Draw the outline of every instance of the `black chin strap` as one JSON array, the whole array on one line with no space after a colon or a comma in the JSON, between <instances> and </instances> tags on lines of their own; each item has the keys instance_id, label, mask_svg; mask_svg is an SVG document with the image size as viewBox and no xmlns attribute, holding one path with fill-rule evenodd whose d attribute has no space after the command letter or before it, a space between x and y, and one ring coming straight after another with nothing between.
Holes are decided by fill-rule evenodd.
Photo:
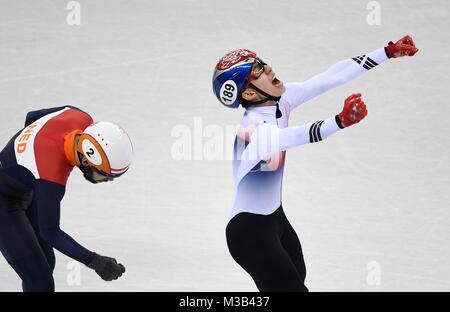
<instances>
[{"instance_id":1,"label":"black chin strap","mask_svg":"<svg viewBox=\"0 0 450 312\"><path fill-rule=\"evenodd\" d=\"M276 117L277 119L282 117L282 113L280 109L279 110L279 105L277 101L276 108Z\"/></svg>"},{"instance_id":2,"label":"black chin strap","mask_svg":"<svg viewBox=\"0 0 450 312\"><path fill-rule=\"evenodd\" d=\"M260 104L265 103L269 101L275 101L277 110L276 111L276 117L277 119L282 117L282 113L279 109L279 107L278 103L281 97L281 96L276 97L269 94L254 85L255 84L249 83L251 84L247 85L262 95L266 97L267 98L257 101L248 101L244 99L240 96L240 102L242 103L243 107L247 107Z\"/></svg>"}]
</instances>

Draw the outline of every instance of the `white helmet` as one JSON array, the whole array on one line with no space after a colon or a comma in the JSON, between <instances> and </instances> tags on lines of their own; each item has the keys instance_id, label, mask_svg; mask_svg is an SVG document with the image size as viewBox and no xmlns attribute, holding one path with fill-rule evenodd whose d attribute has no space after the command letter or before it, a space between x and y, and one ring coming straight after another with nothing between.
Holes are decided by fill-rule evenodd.
<instances>
[{"instance_id":1,"label":"white helmet","mask_svg":"<svg viewBox=\"0 0 450 312\"><path fill-rule=\"evenodd\" d=\"M77 151L85 156L90 166L94 168L102 174L106 176L117 177L121 175L127 171L131 163L133 154L133 149L131 141L127 133L118 125L111 122L101 121L88 126L81 135L77 145Z\"/></svg>"}]
</instances>

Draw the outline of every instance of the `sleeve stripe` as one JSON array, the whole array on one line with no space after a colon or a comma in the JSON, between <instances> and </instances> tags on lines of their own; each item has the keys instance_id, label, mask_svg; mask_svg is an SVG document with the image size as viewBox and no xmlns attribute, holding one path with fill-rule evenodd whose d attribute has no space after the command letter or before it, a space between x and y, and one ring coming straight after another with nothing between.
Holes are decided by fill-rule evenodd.
<instances>
[{"instance_id":1,"label":"sleeve stripe","mask_svg":"<svg viewBox=\"0 0 450 312\"><path fill-rule=\"evenodd\" d=\"M320 132L320 128L324 121L323 120L321 121L317 121L312 124L309 131L310 141L310 143L313 143L321 141L322 139Z\"/></svg>"},{"instance_id":2,"label":"sleeve stripe","mask_svg":"<svg viewBox=\"0 0 450 312\"><path fill-rule=\"evenodd\" d=\"M311 142L316 142L318 141L317 134L317 124L319 123L315 122L312 127L314 128L312 129L313 135L313 141Z\"/></svg>"},{"instance_id":3,"label":"sleeve stripe","mask_svg":"<svg viewBox=\"0 0 450 312\"><path fill-rule=\"evenodd\" d=\"M365 55L361 55L351 59L353 60L359 64L364 68L367 70L369 70L378 65L379 64L369 57Z\"/></svg>"},{"instance_id":4,"label":"sleeve stripe","mask_svg":"<svg viewBox=\"0 0 450 312\"><path fill-rule=\"evenodd\" d=\"M365 62L368 62L372 64L373 66L377 66L379 64L377 63L372 59L369 57L367 57L367 61Z\"/></svg>"},{"instance_id":5,"label":"sleeve stripe","mask_svg":"<svg viewBox=\"0 0 450 312\"><path fill-rule=\"evenodd\" d=\"M361 63L365 57L367 55L361 55L363 56L358 56L351 59L353 60L359 64L361 64Z\"/></svg>"},{"instance_id":6,"label":"sleeve stripe","mask_svg":"<svg viewBox=\"0 0 450 312\"><path fill-rule=\"evenodd\" d=\"M372 64L367 60L366 60L363 66L365 68L369 70L374 67L377 66Z\"/></svg>"},{"instance_id":7,"label":"sleeve stripe","mask_svg":"<svg viewBox=\"0 0 450 312\"><path fill-rule=\"evenodd\" d=\"M317 136L319 141L322 141L321 132L320 134L320 129L324 121L323 120L319 122L317 128Z\"/></svg>"},{"instance_id":8,"label":"sleeve stripe","mask_svg":"<svg viewBox=\"0 0 450 312\"><path fill-rule=\"evenodd\" d=\"M310 128L309 131L309 132L310 143L313 143L314 142L312 134L312 130L315 124L316 123L313 123Z\"/></svg>"}]
</instances>

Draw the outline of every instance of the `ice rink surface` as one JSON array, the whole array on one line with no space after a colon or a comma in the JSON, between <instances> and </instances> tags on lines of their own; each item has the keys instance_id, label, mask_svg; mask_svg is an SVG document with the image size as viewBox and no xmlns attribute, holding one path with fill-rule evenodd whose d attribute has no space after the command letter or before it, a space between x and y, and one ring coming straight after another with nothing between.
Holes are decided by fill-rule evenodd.
<instances>
[{"instance_id":1,"label":"ice rink surface","mask_svg":"<svg viewBox=\"0 0 450 312\"><path fill-rule=\"evenodd\" d=\"M201 117L203 126L215 124L222 126L239 123L243 110L226 110L216 101L211 89L211 75L217 60L230 49L245 48L254 50L273 67L279 78L285 82L306 80L340 60L370 52L407 34L412 35L420 51L415 57L390 60L355 80L306 103L292 114L290 125L297 125L331 116L339 112L346 96L354 92L361 92L369 110L368 118L356 126L341 132L321 143L288 151L284 180L283 203L285 211L301 240L308 272L306 282L311 291L450 291L450 285L450 188L449 152L450 114L448 68L450 64L448 26L450 2L446 0L381 1L381 25L370 26L366 21L368 1L256 1L220 0L185 1L81 0L81 26L69 26L66 21L68 0L0 0L0 141L3 146L22 125L27 111L72 103L88 112L97 120L112 120L126 128L134 143L135 159L130 172L112 184L89 185L75 169L69 181L62 207L61 227L86 247L101 254L116 257L128 270L120 280L109 283L104 282L92 271L82 266L80 283L70 281L74 271L69 258L57 252L56 287L58 291L256 291L253 281L233 260L227 250L224 229L234 194L230 160L174 160L170 151L176 139L170 135L176 125L194 126L194 117ZM4 259L0 256L0 291L20 291L20 281Z\"/></svg>"}]
</instances>

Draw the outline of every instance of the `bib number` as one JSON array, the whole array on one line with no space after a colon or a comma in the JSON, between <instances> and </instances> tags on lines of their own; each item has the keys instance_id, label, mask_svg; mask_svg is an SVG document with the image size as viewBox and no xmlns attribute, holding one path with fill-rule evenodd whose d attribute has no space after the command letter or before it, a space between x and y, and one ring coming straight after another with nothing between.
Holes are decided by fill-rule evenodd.
<instances>
[{"instance_id":1,"label":"bib number","mask_svg":"<svg viewBox=\"0 0 450 312\"><path fill-rule=\"evenodd\" d=\"M227 80L222 86L220 90L220 98L222 103L228 106L232 105L235 101L237 97L237 87L234 81L231 80Z\"/></svg>"}]
</instances>

